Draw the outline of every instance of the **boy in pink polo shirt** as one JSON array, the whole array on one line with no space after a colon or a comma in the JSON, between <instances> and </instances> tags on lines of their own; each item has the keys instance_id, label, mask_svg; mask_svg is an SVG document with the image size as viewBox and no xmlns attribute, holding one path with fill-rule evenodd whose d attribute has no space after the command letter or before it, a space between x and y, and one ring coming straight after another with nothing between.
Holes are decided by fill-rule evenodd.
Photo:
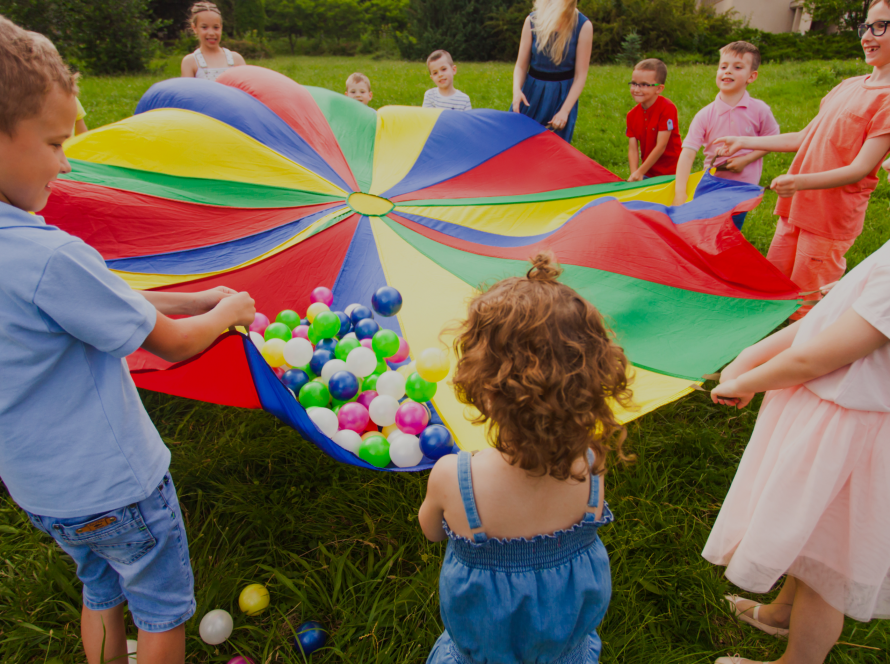
<instances>
[{"instance_id":1,"label":"boy in pink polo shirt","mask_svg":"<svg viewBox=\"0 0 890 664\"><path fill-rule=\"evenodd\" d=\"M743 150L729 159L717 159L715 140L729 136L771 136L780 134L780 129L767 104L750 96L746 87L757 79L761 56L757 47L747 42L739 41L728 44L722 49L716 79L719 92L715 101L699 111L690 125L677 166L674 205L683 205L687 200L687 185L694 160L700 148L704 147L706 166L717 166L716 176L759 185L762 172L762 158L768 152L759 150ZM741 228L744 217L743 213L732 218L737 227Z\"/></svg>"}]
</instances>

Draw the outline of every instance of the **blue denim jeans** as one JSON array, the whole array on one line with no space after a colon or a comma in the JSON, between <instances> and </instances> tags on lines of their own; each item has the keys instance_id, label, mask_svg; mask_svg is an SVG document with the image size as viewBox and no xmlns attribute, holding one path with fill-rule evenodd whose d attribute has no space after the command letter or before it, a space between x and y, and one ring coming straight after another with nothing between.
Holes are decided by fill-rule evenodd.
<instances>
[{"instance_id":1,"label":"blue denim jeans","mask_svg":"<svg viewBox=\"0 0 890 664\"><path fill-rule=\"evenodd\" d=\"M83 604L90 609L98 611L114 607L126 601L136 626L146 632L164 632L183 624L195 613L194 585L184 525L173 482L168 472L152 494L143 501L103 513L64 519L27 513L34 526L52 537L76 563L78 578L83 582Z\"/></svg>"}]
</instances>

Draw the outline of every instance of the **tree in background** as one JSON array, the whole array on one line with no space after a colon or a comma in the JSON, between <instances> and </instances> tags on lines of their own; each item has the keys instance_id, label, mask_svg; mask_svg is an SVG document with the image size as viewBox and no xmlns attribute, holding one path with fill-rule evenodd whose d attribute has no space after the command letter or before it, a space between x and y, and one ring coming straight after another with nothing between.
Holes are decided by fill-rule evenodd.
<instances>
[{"instance_id":1,"label":"tree in background","mask_svg":"<svg viewBox=\"0 0 890 664\"><path fill-rule=\"evenodd\" d=\"M804 0L803 5L804 9L812 16L814 23L820 23L826 26L836 26L842 30L855 30L859 23L865 22L868 11L869 0Z\"/></svg>"},{"instance_id":2,"label":"tree in background","mask_svg":"<svg viewBox=\"0 0 890 664\"><path fill-rule=\"evenodd\" d=\"M399 49L403 57L410 59L425 59L428 54L437 49L447 50L456 61L463 60L485 61L504 57L504 46L492 38L491 23L498 24L498 16L509 12L512 3L508 0L409 0L407 34L398 37ZM515 30L518 34L522 26L521 20ZM501 32L506 37L507 29Z\"/></svg>"}]
</instances>

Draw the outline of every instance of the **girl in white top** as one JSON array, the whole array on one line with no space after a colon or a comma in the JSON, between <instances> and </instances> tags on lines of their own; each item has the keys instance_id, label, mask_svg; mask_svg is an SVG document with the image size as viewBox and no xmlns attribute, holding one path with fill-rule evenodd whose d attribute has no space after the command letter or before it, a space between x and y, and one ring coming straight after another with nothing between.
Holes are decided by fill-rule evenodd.
<instances>
[{"instance_id":1,"label":"girl in white top","mask_svg":"<svg viewBox=\"0 0 890 664\"><path fill-rule=\"evenodd\" d=\"M787 577L777 598L767 606L739 596L726 597L736 617L768 633L789 638L782 664L821 664L842 632L844 614L862 622L890 616L890 345L890 241L847 274L805 318L742 352L722 373L720 385L711 392L714 402L745 407L756 392L768 390L752 436L703 552L707 561L726 566L726 577L740 588L757 593L767 593L783 574ZM739 655L717 659L718 664L754 664ZM883 166L890 172L890 159Z\"/></svg>"},{"instance_id":2,"label":"girl in white top","mask_svg":"<svg viewBox=\"0 0 890 664\"><path fill-rule=\"evenodd\" d=\"M222 19L220 11L213 2L197 2L190 7L189 27L199 40L199 47L195 52L184 57L181 64L181 76L201 78L213 81L230 67L246 64L242 56L219 45L222 32Z\"/></svg>"}]
</instances>

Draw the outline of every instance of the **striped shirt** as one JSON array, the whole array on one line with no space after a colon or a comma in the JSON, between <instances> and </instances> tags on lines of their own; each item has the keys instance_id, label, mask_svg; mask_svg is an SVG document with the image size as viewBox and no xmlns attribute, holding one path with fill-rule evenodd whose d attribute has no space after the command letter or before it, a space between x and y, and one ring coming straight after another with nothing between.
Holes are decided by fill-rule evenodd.
<instances>
[{"instance_id":1,"label":"striped shirt","mask_svg":"<svg viewBox=\"0 0 890 664\"><path fill-rule=\"evenodd\" d=\"M423 108L434 108L463 111L472 110L471 102L468 95L456 89L452 96L444 96L440 93L438 88L433 88L426 91L424 95Z\"/></svg>"}]
</instances>

